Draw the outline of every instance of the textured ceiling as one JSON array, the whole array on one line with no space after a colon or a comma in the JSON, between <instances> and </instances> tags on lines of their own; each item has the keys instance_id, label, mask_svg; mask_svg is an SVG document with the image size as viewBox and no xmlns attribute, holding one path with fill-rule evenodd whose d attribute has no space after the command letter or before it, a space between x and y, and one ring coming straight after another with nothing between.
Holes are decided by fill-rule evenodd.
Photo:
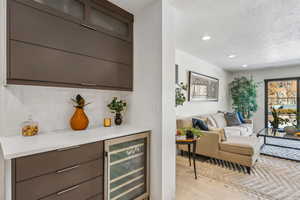
<instances>
[{"instance_id":1,"label":"textured ceiling","mask_svg":"<svg viewBox=\"0 0 300 200\"><path fill-rule=\"evenodd\" d=\"M246 69L263 68L287 65L295 65L300 64L300 0L203 0L174 0L173 4L176 9L176 46L180 49L185 51L200 58L232 71ZM201 41L202 35L210 35L212 38L208 41ZM230 54L237 54L236 58L230 60L227 56ZM247 68L240 67L244 64L248 64Z\"/></svg>"}]
</instances>

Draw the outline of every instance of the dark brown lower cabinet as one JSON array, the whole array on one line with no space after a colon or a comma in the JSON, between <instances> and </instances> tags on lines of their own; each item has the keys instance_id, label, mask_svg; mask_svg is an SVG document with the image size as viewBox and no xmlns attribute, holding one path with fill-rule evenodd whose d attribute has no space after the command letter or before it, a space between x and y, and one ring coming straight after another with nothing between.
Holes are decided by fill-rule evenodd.
<instances>
[{"instance_id":1,"label":"dark brown lower cabinet","mask_svg":"<svg viewBox=\"0 0 300 200\"><path fill-rule=\"evenodd\" d=\"M94 142L96 143L87 144L79 146L75 146L39 154L14 159L12 163L13 169L12 168L13 196L13 200L84 200L92 198L99 200L103 200L104 184L104 149L103 142Z\"/></svg>"}]
</instances>

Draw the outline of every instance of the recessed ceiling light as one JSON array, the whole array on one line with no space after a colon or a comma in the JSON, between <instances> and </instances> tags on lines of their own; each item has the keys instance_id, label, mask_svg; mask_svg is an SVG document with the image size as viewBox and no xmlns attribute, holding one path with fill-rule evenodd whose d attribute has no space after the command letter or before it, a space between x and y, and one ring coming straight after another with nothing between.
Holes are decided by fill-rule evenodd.
<instances>
[{"instance_id":1,"label":"recessed ceiling light","mask_svg":"<svg viewBox=\"0 0 300 200\"><path fill-rule=\"evenodd\" d=\"M231 54L227 56L229 57L227 58L234 58L238 55L233 54Z\"/></svg>"},{"instance_id":2,"label":"recessed ceiling light","mask_svg":"<svg viewBox=\"0 0 300 200\"><path fill-rule=\"evenodd\" d=\"M245 68L249 66L247 64L243 64L243 65L241 66Z\"/></svg>"},{"instance_id":3,"label":"recessed ceiling light","mask_svg":"<svg viewBox=\"0 0 300 200\"><path fill-rule=\"evenodd\" d=\"M201 38L203 39L201 40L206 41L211 39L211 36L207 35L206 35Z\"/></svg>"}]
</instances>

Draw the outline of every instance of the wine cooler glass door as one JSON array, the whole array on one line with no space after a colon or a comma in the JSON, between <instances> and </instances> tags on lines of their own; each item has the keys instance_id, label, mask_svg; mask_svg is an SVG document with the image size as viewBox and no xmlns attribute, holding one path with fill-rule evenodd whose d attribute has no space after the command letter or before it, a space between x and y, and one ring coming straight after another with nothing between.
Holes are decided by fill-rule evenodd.
<instances>
[{"instance_id":1,"label":"wine cooler glass door","mask_svg":"<svg viewBox=\"0 0 300 200\"><path fill-rule=\"evenodd\" d=\"M143 199L147 198L148 194L148 158L149 160L148 151L149 135L146 133L106 141L105 145L106 153L106 181L107 179L106 188L106 200L126 200Z\"/></svg>"}]
</instances>

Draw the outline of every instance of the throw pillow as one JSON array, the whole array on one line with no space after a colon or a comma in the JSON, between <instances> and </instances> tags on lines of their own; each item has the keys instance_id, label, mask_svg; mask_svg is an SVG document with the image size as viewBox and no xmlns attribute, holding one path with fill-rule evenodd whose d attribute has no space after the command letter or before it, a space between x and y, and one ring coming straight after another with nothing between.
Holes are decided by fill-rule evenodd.
<instances>
[{"instance_id":1,"label":"throw pillow","mask_svg":"<svg viewBox=\"0 0 300 200\"><path fill-rule=\"evenodd\" d=\"M227 112L229 113L225 113L225 119L227 123L227 126L237 126L241 125L241 124L238 118L236 113L231 113Z\"/></svg>"},{"instance_id":2,"label":"throw pillow","mask_svg":"<svg viewBox=\"0 0 300 200\"><path fill-rule=\"evenodd\" d=\"M208 125L212 126L213 127L217 127L217 125L215 121L212 116L209 116L208 119Z\"/></svg>"},{"instance_id":3,"label":"throw pillow","mask_svg":"<svg viewBox=\"0 0 300 200\"><path fill-rule=\"evenodd\" d=\"M202 130L207 131L209 130L207 125L202 120L193 118L192 120L193 126L194 128L198 128Z\"/></svg>"},{"instance_id":4,"label":"throw pillow","mask_svg":"<svg viewBox=\"0 0 300 200\"><path fill-rule=\"evenodd\" d=\"M246 123L246 122L241 112L237 112L238 117L241 122L242 123Z\"/></svg>"},{"instance_id":5,"label":"throw pillow","mask_svg":"<svg viewBox=\"0 0 300 200\"><path fill-rule=\"evenodd\" d=\"M226 121L224 117L224 114L222 113L219 113L212 115L212 117L216 123L218 129L219 128L225 128L227 125Z\"/></svg>"},{"instance_id":6,"label":"throw pillow","mask_svg":"<svg viewBox=\"0 0 300 200\"><path fill-rule=\"evenodd\" d=\"M240 124L243 124L239 117L238 113L236 113L237 119L239 120Z\"/></svg>"}]
</instances>

